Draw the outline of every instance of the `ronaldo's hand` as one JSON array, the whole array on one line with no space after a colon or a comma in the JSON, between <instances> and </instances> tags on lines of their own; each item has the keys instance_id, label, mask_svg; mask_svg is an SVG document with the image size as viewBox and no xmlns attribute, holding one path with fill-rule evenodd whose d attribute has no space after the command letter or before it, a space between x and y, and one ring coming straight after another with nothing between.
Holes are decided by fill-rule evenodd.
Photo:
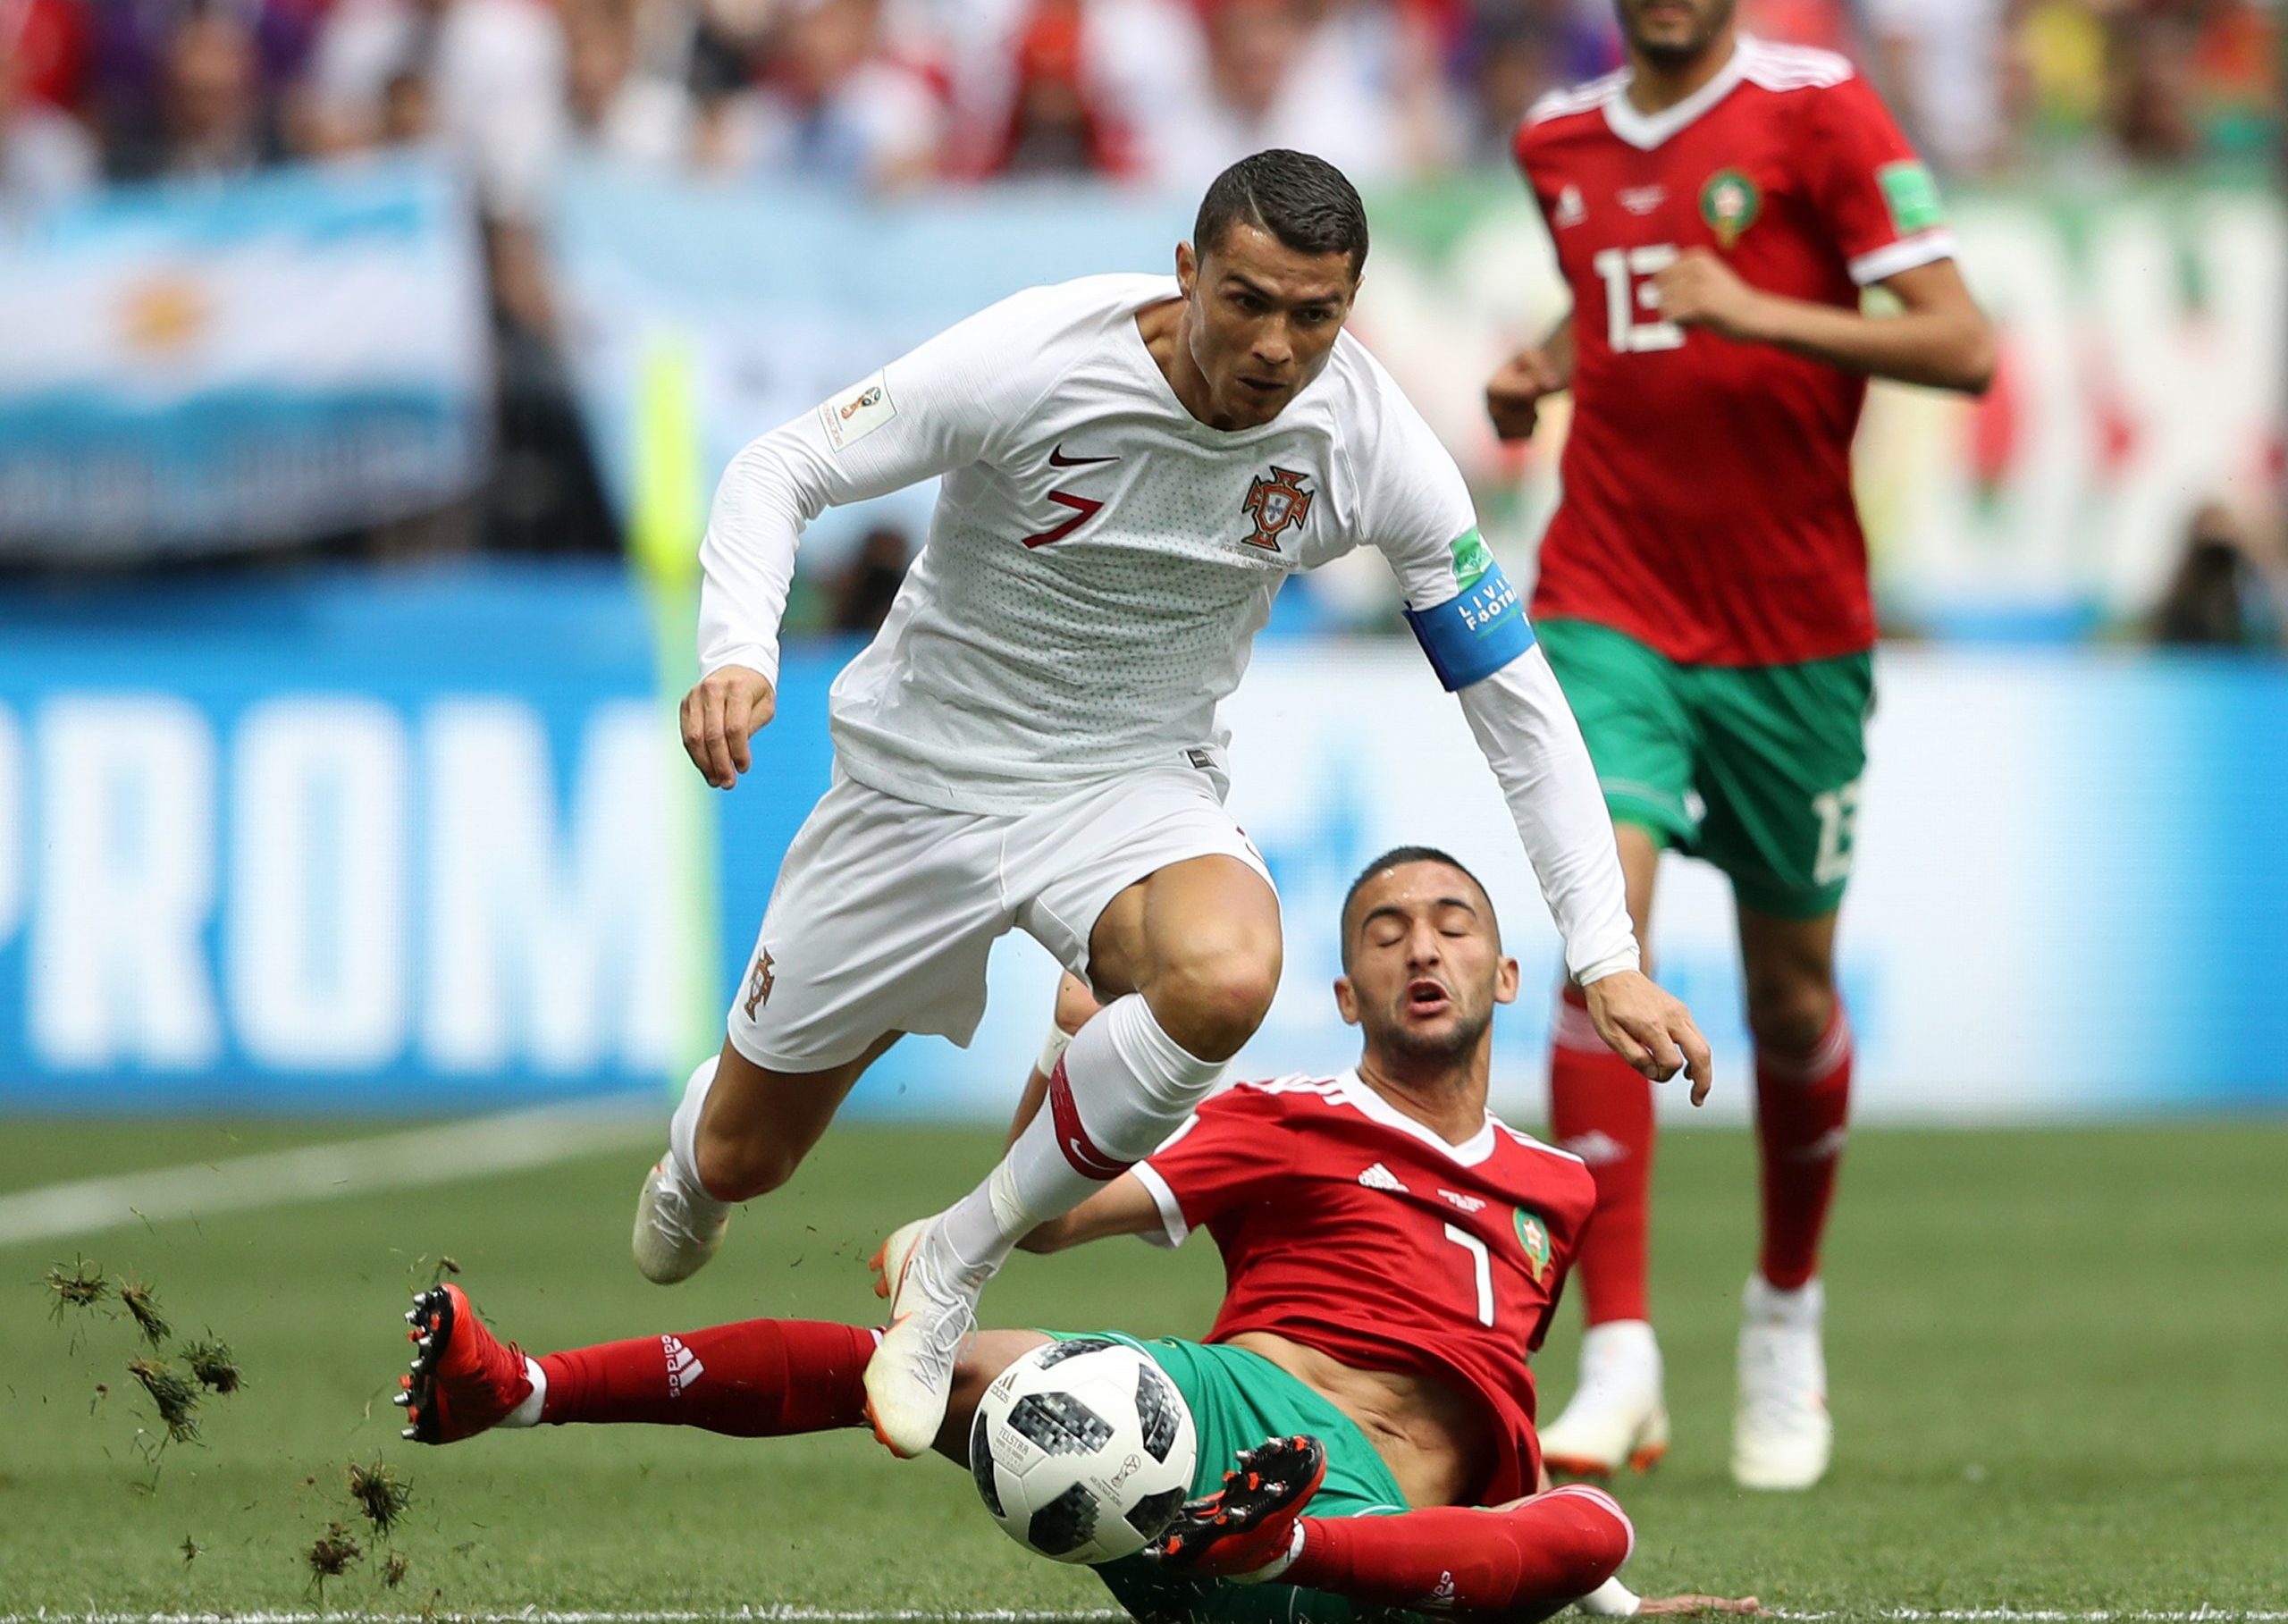
<instances>
[{"instance_id":1,"label":"ronaldo's hand","mask_svg":"<svg viewBox=\"0 0 2288 1624\"><path fill-rule=\"evenodd\" d=\"M749 742L753 735L770 722L775 713L775 691L770 680L749 668L731 664L709 674L685 696L679 711L682 742L692 762L710 786L728 791L752 763Z\"/></svg>"},{"instance_id":2,"label":"ronaldo's hand","mask_svg":"<svg viewBox=\"0 0 2288 1624\"><path fill-rule=\"evenodd\" d=\"M1637 971L1622 971L1589 983L1584 989L1588 1010L1600 1037L1630 1065L1654 1081L1667 1081L1682 1069L1692 1082L1691 1102L1697 1107L1705 1100L1712 1081L1711 1049L1687 1007Z\"/></svg>"},{"instance_id":3,"label":"ronaldo's hand","mask_svg":"<svg viewBox=\"0 0 2288 1624\"><path fill-rule=\"evenodd\" d=\"M1765 337L1760 319L1765 307L1763 296L1741 280L1725 261L1703 246L1689 249L1650 280L1647 302L1670 321L1682 326L1705 328L1730 339L1753 342Z\"/></svg>"},{"instance_id":4,"label":"ronaldo's hand","mask_svg":"<svg viewBox=\"0 0 2288 1624\"><path fill-rule=\"evenodd\" d=\"M1538 403L1543 398L1568 388L1568 381L1555 360L1544 350L1528 349L1517 353L1492 376L1485 391L1487 408L1499 439L1506 442L1529 439L1537 425Z\"/></svg>"}]
</instances>

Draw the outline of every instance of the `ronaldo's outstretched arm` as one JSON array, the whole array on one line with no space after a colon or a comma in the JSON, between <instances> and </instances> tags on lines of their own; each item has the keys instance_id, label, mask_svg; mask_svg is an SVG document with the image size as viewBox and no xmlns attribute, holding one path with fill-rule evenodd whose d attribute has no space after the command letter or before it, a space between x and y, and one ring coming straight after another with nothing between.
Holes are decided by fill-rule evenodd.
<instances>
[{"instance_id":1,"label":"ronaldo's outstretched arm","mask_svg":"<svg viewBox=\"0 0 2288 1624\"><path fill-rule=\"evenodd\" d=\"M710 786L728 790L751 764L748 740L774 713L779 637L801 532L824 508L879 497L978 459L1040 384L1023 366L1011 366L1010 356L1029 353L1022 299L1004 301L957 324L864 380L749 443L731 460L719 483L700 551L702 576L698 632L702 678L684 702L681 721L686 751Z\"/></svg>"},{"instance_id":2,"label":"ronaldo's outstretched arm","mask_svg":"<svg viewBox=\"0 0 2288 1624\"><path fill-rule=\"evenodd\" d=\"M1687 1008L1642 974L1612 825L1580 729L1527 619L1523 601L1482 540L1466 484L1451 455L1392 384L1385 397L1369 468L1376 543L1397 575L1408 605L1404 617L1443 686L1455 694L1502 792L1564 945L1568 972L1581 987L1598 1034L1633 1067L1657 1081L1687 1073L1695 1104L1704 1099L1712 1082L1711 1052Z\"/></svg>"}]
</instances>

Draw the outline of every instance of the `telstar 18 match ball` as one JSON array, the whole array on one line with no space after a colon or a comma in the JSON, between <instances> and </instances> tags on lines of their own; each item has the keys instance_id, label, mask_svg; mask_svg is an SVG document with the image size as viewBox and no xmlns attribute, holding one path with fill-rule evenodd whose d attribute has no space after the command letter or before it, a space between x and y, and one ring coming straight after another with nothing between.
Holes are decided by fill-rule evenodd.
<instances>
[{"instance_id":1,"label":"telstar 18 match ball","mask_svg":"<svg viewBox=\"0 0 2288 1624\"><path fill-rule=\"evenodd\" d=\"M977 1409L971 1435L971 1466L981 1498L1004 1531L1030 1549L1058 1561L1095 1565L1139 1552L1166 1527L1190 1494L1197 1449L1193 1421L1180 1393L1163 1370L1136 1348L1108 1338L1091 1337L1049 1343L1016 1360L991 1384Z\"/></svg>"}]
</instances>

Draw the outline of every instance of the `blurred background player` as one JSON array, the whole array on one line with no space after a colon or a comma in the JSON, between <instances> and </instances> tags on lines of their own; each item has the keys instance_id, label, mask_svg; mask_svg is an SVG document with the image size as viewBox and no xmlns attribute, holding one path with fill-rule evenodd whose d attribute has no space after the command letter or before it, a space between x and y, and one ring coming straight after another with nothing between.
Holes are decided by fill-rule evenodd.
<instances>
[{"instance_id":1,"label":"blurred background player","mask_svg":"<svg viewBox=\"0 0 2288 1624\"><path fill-rule=\"evenodd\" d=\"M1483 543L1459 469L1386 374L1343 329L1368 247L1364 205L1327 162L1276 148L1235 164L1209 188L1174 276L1093 277L1014 295L746 447L726 470L701 552L700 680L683 702L684 745L710 785L733 788L776 707L779 633L802 529L823 509L944 475L930 536L879 635L833 685L834 783L787 849L719 1056L695 1070L639 1201L633 1250L644 1274L663 1283L689 1276L718 1247L731 1207L786 1181L868 1066L908 1031L969 1041L983 1013L991 944L1021 928L1108 1000L1049 1078L1048 1103L982 1184L944 1213L898 1229L875 1259L892 1322L869 1368L870 1414L886 1444L909 1457L927 1448L943 1418L955 1355L984 1284L1018 1241L1147 1154L1199 1099L1264 1018L1280 979L1279 907L1262 857L1224 806L1225 735L1216 719L1287 575L1372 545L1403 582L1409 623L1501 784L1598 1029L1651 1078L1689 1068L1698 1099L1707 1090L1706 1046L1684 1007L1644 979L1588 759L1517 598Z\"/></svg>"},{"instance_id":2,"label":"blurred background player","mask_svg":"<svg viewBox=\"0 0 2288 1624\"><path fill-rule=\"evenodd\" d=\"M1198 1428L1198 1489L1222 1494L1187 1519L1158 1563L1134 1557L1096 1569L1125 1608L1140 1619L1345 1621L1362 1605L1533 1619L1590 1595L1601 1613L1753 1610L1756 1603L1687 1595L1643 1603L1611 1579L1635 1545L1628 1518L1599 1490L1546 1490L1534 1441L1535 1390L1526 1360L1546 1330L1595 1191L1579 1159L1513 1131L1486 1111L1493 1014L1518 994L1518 962L1503 953L1492 901L1472 873L1442 851L1413 846L1383 854L1357 879L1343 906L1337 1009L1364 1037L1358 1065L1342 1075L1240 1085L1212 1098L1163 1147L1023 1243L1039 1252L1126 1233L1173 1246L1205 1228L1224 1256L1224 1304L1204 1341L1139 1343L1177 1383ZM493 1427L583 1422L687 1425L745 1437L862 1426L864 1368L878 1334L861 1326L764 1319L528 1358L486 1331L458 1286L441 1286L416 1300L420 1352L400 1401L419 1442L452 1443ZM1047 1334L994 1330L967 1341L936 1450L966 1465L972 1417L987 1384ZM1324 1481L1292 1473L1294 1436L1312 1439ZM1241 1482L1221 1483L1224 1467L1245 1449Z\"/></svg>"},{"instance_id":3,"label":"blurred background player","mask_svg":"<svg viewBox=\"0 0 2288 1624\"><path fill-rule=\"evenodd\" d=\"M1849 62L1824 50L1766 45L1737 31L1732 0L1618 0L1629 65L1536 104L1516 136L1516 156L1550 229L1574 309L1541 346L1516 355L1490 382L1487 405L1503 438L1530 435L1542 399L1570 387L1575 408L1562 462L1563 501L1544 537L1534 612L1550 658L1580 719L1617 828L1635 929L1647 941L1658 856L1666 846L1703 857L1728 873L1735 893L1755 1067L1763 1243L1745 1294L1732 1466L1744 1486L1797 1490L1817 1482L1830 1461L1818 1252L1845 1133L1852 1041L1833 973L1836 915L1851 868L1876 627L1851 482L1850 447L1870 375L1979 393L1994 369L1994 341L1963 282L1932 178ZM1608 1064L1569 989L1555 1027L1552 1064L1552 1128L1597 1174L1597 1216L1580 1262L1588 1322L1578 1389L1544 1440L1552 1463L1579 1473L1647 1465L1667 1448L1668 1424L1644 1277L1654 1113L1649 1090L1627 1068ZM1884 289L1897 312L1862 316L1867 288Z\"/></svg>"}]
</instances>

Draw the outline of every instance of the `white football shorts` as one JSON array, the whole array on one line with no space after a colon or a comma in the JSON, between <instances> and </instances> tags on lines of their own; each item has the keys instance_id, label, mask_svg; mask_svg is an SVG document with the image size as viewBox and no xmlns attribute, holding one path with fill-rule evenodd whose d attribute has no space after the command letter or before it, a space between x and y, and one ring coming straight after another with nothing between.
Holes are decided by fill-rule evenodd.
<instances>
[{"instance_id":1,"label":"white football shorts","mask_svg":"<svg viewBox=\"0 0 2288 1624\"><path fill-rule=\"evenodd\" d=\"M740 1053L766 1068L802 1073L853 1061L887 1031L941 1035L966 1047L986 1008L988 954L995 939L1021 928L1084 980L1092 928L1114 896L1165 866L1207 854L1231 855L1271 879L1261 855L1221 803L1218 777L1172 765L1125 775L1027 813L969 813L927 807L866 786L836 770L832 786L798 830L783 860L753 954L728 1014L728 1037Z\"/></svg>"}]
</instances>

